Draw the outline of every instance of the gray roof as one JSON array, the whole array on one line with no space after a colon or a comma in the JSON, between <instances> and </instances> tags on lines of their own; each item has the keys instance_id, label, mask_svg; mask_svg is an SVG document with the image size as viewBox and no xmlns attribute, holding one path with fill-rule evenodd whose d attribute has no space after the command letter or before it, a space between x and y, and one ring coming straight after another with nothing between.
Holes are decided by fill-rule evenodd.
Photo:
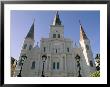
<instances>
[{"instance_id":1,"label":"gray roof","mask_svg":"<svg viewBox=\"0 0 110 87\"><path fill-rule=\"evenodd\" d=\"M61 25L61 21L59 17L58 11L57 10L55 17L54 18L53 25Z\"/></svg>"},{"instance_id":2,"label":"gray roof","mask_svg":"<svg viewBox=\"0 0 110 87\"><path fill-rule=\"evenodd\" d=\"M30 38L34 40L34 23L33 23L26 37L26 38Z\"/></svg>"}]
</instances>

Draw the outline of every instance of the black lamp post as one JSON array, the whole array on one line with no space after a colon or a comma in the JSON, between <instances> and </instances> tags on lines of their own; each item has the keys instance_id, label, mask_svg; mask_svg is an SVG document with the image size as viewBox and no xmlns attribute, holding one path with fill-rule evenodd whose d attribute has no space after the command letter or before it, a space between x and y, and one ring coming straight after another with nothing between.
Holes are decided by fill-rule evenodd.
<instances>
[{"instance_id":1,"label":"black lamp post","mask_svg":"<svg viewBox=\"0 0 110 87\"><path fill-rule=\"evenodd\" d=\"M45 56L44 54L42 57L43 66L42 71L42 75L40 76L45 77L44 72L44 64L47 58L46 54Z\"/></svg>"},{"instance_id":2,"label":"black lamp post","mask_svg":"<svg viewBox=\"0 0 110 87\"><path fill-rule=\"evenodd\" d=\"M95 59L96 63L96 70L99 71L100 69L100 54L97 54Z\"/></svg>"},{"instance_id":3,"label":"black lamp post","mask_svg":"<svg viewBox=\"0 0 110 87\"><path fill-rule=\"evenodd\" d=\"M27 56L26 55L22 55L21 57L21 61L20 66L21 66L19 74L18 73L17 77L22 77L21 74L23 63L26 58L27 60Z\"/></svg>"},{"instance_id":4,"label":"black lamp post","mask_svg":"<svg viewBox=\"0 0 110 87\"><path fill-rule=\"evenodd\" d=\"M80 70L81 70L80 61L80 56L77 54L75 58L76 58L77 64L78 69L79 67L78 73L78 77L81 77Z\"/></svg>"}]
</instances>

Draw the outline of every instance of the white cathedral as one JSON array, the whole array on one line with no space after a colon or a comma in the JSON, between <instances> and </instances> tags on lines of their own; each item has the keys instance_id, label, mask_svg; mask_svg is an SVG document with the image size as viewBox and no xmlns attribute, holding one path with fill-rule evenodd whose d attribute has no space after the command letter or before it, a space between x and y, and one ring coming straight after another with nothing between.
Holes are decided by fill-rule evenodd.
<instances>
[{"instance_id":1,"label":"white cathedral","mask_svg":"<svg viewBox=\"0 0 110 87\"><path fill-rule=\"evenodd\" d=\"M90 44L90 41L87 36L81 24L80 25L80 41L79 39L80 46L76 47L77 46L73 46L73 42L69 39L64 37L64 26L61 22L58 11L56 13L52 25L50 25L50 29L49 38L41 38L40 43L40 48L38 45L34 46L34 41L35 43L34 36L34 21L26 37L25 38L21 51L16 71L16 75L24 77L88 77L91 75L89 74L93 72L96 70L93 56Z\"/></svg>"}]
</instances>

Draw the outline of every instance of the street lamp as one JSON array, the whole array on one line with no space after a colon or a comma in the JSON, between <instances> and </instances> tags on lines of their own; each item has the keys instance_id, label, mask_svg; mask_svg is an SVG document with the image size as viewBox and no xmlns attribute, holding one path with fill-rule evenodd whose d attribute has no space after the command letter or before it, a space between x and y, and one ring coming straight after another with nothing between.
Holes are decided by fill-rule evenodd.
<instances>
[{"instance_id":1,"label":"street lamp","mask_svg":"<svg viewBox=\"0 0 110 87\"><path fill-rule=\"evenodd\" d=\"M47 58L46 54L45 56L44 54L42 57L43 66L42 71L42 75L40 76L45 77L44 72L44 64Z\"/></svg>"},{"instance_id":2,"label":"street lamp","mask_svg":"<svg viewBox=\"0 0 110 87\"><path fill-rule=\"evenodd\" d=\"M78 69L79 67L78 74L79 72L78 77L81 77L80 70L81 70L80 61L80 56L77 54L75 58L76 58L77 64Z\"/></svg>"},{"instance_id":3,"label":"street lamp","mask_svg":"<svg viewBox=\"0 0 110 87\"><path fill-rule=\"evenodd\" d=\"M21 74L23 64L25 59L27 59L27 56L26 55L22 55L21 57L21 61L20 66L21 66L19 74L18 73L17 77L22 77Z\"/></svg>"},{"instance_id":4,"label":"street lamp","mask_svg":"<svg viewBox=\"0 0 110 87\"><path fill-rule=\"evenodd\" d=\"M95 59L96 63L96 70L99 71L100 69L100 54L97 54Z\"/></svg>"}]
</instances>

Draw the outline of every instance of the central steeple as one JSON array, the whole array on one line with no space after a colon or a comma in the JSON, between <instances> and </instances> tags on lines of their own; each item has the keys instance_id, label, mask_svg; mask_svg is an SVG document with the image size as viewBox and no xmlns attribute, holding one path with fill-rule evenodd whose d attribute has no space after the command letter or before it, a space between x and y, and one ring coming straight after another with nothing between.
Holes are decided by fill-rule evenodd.
<instances>
[{"instance_id":1,"label":"central steeple","mask_svg":"<svg viewBox=\"0 0 110 87\"><path fill-rule=\"evenodd\" d=\"M61 25L61 21L59 17L58 11L57 11L54 18L53 25Z\"/></svg>"},{"instance_id":2,"label":"central steeple","mask_svg":"<svg viewBox=\"0 0 110 87\"><path fill-rule=\"evenodd\" d=\"M49 37L53 39L55 39L58 38L56 39L60 38L58 39L63 38L64 38L64 27L61 22L59 15L59 12L57 11L54 18L53 23L54 24L50 25L50 30Z\"/></svg>"}]
</instances>

